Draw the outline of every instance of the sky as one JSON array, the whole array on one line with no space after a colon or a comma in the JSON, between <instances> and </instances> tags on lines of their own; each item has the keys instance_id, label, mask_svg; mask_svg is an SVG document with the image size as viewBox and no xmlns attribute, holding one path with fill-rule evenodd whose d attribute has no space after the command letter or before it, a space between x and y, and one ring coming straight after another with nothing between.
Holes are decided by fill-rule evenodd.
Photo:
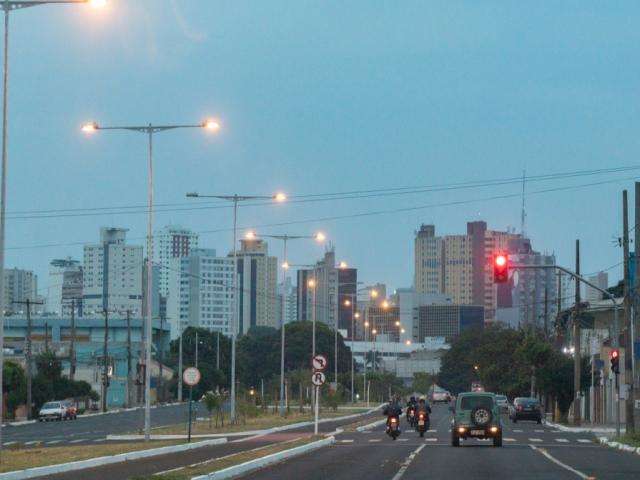
<instances>
[{"instance_id":1,"label":"sky","mask_svg":"<svg viewBox=\"0 0 640 480\"><path fill-rule=\"evenodd\" d=\"M46 292L48 265L53 258L82 258L82 244L97 242L101 225L128 228L131 243L143 244L146 231L147 139L139 133L102 131L88 137L79 130L84 122L95 121L102 125L193 124L214 116L223 126L216 135L199 129L167 131L154 138L155 201L159 204L155 225L177 224L201 232L200 245L226 254L231 247L232 211L223 204L185 198L185 193L267 195L283 190L294 200L326 198L322 194L391 188L445 185L530 176L640 165L640 109L639 2L582 0L559 2L482 1L326 1L110 0L104 10L82 5L48 5L11 13L7 249L6 266L36 270L42 292ZM360 198L242 206L238 217L242 233L252 227L259 233L305 235L322 230L335 247L337 258L359 269L359 281L387 283L390 288L411 286L413 275L413 236L420 223L434 223L438 234L464 233L467 221L485 220L491 229L520 228L521 183ZM629 189L631 204L638 170L526 183L526 231L536 250L556 253L559 265L573 267L575 239L580 238L583 273L609 268L611 283L621 276L622 251L611 242L622 233L622 189ZM289 263L309 264L321 257L324 248L304 239L290 244ZM270 242L270 251L280 257L282 245ZM350 216L392 210L397 212Z\"/></svg>"}]
</instances>

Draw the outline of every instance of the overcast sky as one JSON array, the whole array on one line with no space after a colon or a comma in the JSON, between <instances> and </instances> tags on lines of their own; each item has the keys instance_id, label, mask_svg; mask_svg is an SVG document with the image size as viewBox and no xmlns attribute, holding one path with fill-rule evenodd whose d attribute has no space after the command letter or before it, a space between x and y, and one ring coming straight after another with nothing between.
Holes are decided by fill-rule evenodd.
<instances>
[{"instance_id":1,"label":"overcast sky","mask_svg":"<svg viewBox=\"0 0 640 480\"><path fill-rule=\"evenodd\" d=\"M386 188L445 184L518 177L525 168L529 176L640 164L639 155L640 3L633 1L608 2L581 0L560 2L482 1L325 1L111 0L104 12L85 6L41 6L11 14L10 122L8 212L7 235L7 266L34 269L46 289L49 260L69 256L82 259L82 242L96 242L100 225L127 227L133 242L142 244L147 222L143 209L58 212L51 218L33 218L33 211L88 208L145 206L147 192L146 137L136 133L101 132L88 138L78 130L83 121L94 120L104 125L197 123L209 115L219 118L224 128L215 136L199 130L168 131L155 137L156 202L180 205L156 215L156 226L174 223L203 232L200 244L225 254L231 246L231 211L225 208L184 210L206 204L185 198L185 192L263 194L282 190L293 196ZM464 233L467 221L484 219L492 229L520 228L520 199L516 197L448 205L441 204L518 193L522 186L516 183L493 187L241 208L239 223L242 227L261 225L259 233L309 234L321 228L336 246L337 257L358 268L361 281L386 283L393 288L411 285L413 274L413 233L420 223L435 223L437 233ZM611 183L530 195L527 199L527 230L537 250L555 252L561 265L574 265L574 239L582 240L583 273L618 264L623 253L611 243L621 232L621 190L632 187L640 169L623 173L528 183L529 192L615 180ZM290 247L290 263L311 263L323 253L320 247L300 241ZM314 219L421 206L425 208L392 213L319 221ZM286 226L267 225L300 220L312 221ZM619 266L610 271L615 280L621 275ZM274 243L270 249L280 256L281 246Z\"/></svg>"}]
</instances>

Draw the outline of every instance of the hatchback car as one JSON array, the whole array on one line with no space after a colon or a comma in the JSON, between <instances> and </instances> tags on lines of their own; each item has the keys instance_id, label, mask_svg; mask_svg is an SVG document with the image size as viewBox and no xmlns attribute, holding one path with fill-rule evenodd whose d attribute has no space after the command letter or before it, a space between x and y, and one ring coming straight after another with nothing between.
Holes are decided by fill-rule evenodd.
<instances>
[{"instance_id":1,"label":"hatchback car","mask_svg":"<svg viewBox=\"0 0 640 480\"><path fill-rule=\"evenodd\" d=\"M41 408L39 412L39 421L44 421L55 420L60 421L66 419L66 408L64 402L58 401L54 401L45 403Z\"/></svg>"},{"instance_id":2,"label":"hatchback car","mask_svg":"<svg viewBox=\"0 0 640 480\"><path fill-rule=\"evenodd\" d=\"M483 439L492 439L495 447L502 447L502 425L500 415L500 409L497 404L493 393L481 392L469 392L461 393L457 398L455 407L452 407L453 415L451 426L451 445L455 447L460 447L460 439L474 438Z\"/></svg>"},{"instance_id":3,"label":"hatchback car","mask_svg":"<svg viewBox=\"0 0 640 480\"><path fill-rule=\"evenodd\" d=\"M510 409L510 417L514 424L519 420L530 420L535 421L539 424L542 423L542 413L540 403L536 398L519 397L514 400L513 405Z\"/></svg>"}]
</instances>

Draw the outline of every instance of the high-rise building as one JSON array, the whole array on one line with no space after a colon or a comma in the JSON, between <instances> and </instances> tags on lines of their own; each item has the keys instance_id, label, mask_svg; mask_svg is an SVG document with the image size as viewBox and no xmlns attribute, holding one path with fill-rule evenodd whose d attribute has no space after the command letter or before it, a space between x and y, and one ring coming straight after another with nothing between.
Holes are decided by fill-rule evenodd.
<instances>
[{"instance_id":1,"label":"high-rise building","mask_svg":"<svg viewBox=\"0 0 640 480\"><path fill-rule=\"evenodd\" d=\"M100 315L106 308L110 312L110 316L115 318L124 317L127 311L140 315L142 310L142 283L143 247L135 245L126 245L126 229L102 227L100 231L100 244L84 245L83 278L83 302L85 315L93 316Z\"/></svg>"},{"instance_id":2,"label":"high-rise building","mask_svg":"<svg viewBox=\"0 0 640 480\"><path fill-rule=\"evenodd\" d=\"M233 319L234 291L233 284L233 258L227 257L217 257L215 249L199 249L191 249L187 256L173 257L170 261L169 293L166 308L167 321L171 327L171 338L177 338L186 327L198 327L220 332L230 336Z\"/></svg>"},{"instance_id":3,"label":"high-rise building","mask_svg":"<svg viewBox=\"0 0 640 480\"><path fill-rule=\"evenodd\" d=\"M237 253L238 269L238 284L239 288L238 295L239 306L238 319L238 334L247 333L250 328L256 326L267 326L277 328L280 323L277 308L277 273L278 263L277 258L268 255L268 244L262 239L253 238L240 240L241 248Z\"/></svg>"},{"instance_id":4,"label":"high-rise building","mask_svg":"<svg viewBox=\"0 0 640 480\"><path fill-rule=\"evenodd\" d=\"M601 288L606 290L608 287L608 273L601 271L595 275L588 277L588 280L595 285ZM587 285L585 289L585 300L592 302L602 300L603 294L599 291Z\"/></svg>"},{"instance_id":5,"label":"high-rise building","mask_svg":"<svg viewBox=\"0 0 640 480\"><path fill-rule=\"evenodd\" d=\"M407 341L420 343L424 342L424 338L420 339L418 329L418 308L422 306L431 305L450 305L452 302L451 298L444 294L417 293L414 288L398 288L391 297L391 302L399 307L399 317L401 328L400 341L403 343Z\"/></svg>"},{"instance_id":6,"label":"high-rise building","mask_svg":"<svg viewBox=\"0 0 640 480\"><path fill-rule=\"evenodd\" d=\"M169 266L171 258L176 258L188 256L191 250L198 247L198 234L189 229L173 225L169 225L154 233L154 259L155 263L160 265L159 276L159 294L166 298L169 290L169 279L170 273Z\"/></svg>"},{"instance_id":7,"label":"high-rise building","mask_svg":"<svg viewBox=\"0 0 640 480\"><path fill-rule=\"evenodd\" d=\"M81 317L82 307L82 287L83 279L81 262L69 257L65 259L56 259L51 261L49 271L49 284L47 288L46 312L52 314L64 316L69 314L73 302L75 302L76 310Z\"/></svg>"},{"instance_id":8,"label":"high-rise building","mask_svg":"<svg viewBox=\"0 0 640 480\"><path fill-rule=\"evenodd\" d=\"M313 290L308 286L309 280L313 278L313 270L307 269L301 269L297 271L297 289L296 294L297 300L296 304L297 316L297 321L313 321L313 316L312 308L313 302Z\"/></svg>"},{"instance_id":9,"label":"high-rise building","mask_svg":"<svg viewBox=\"0 0 640 480\"><path fill-rule=\"evenodd\" d=\"M287 276L285 283L278 283L278 301L276 306L277 310L277 318L280 326L280 324L282 317L282 309L284 305L284 318L285 324L297 321L297 288L292 285L291 278Z\"/></svg>"},{"instance_id":10,"label":"high-rise building","mask_svg":"<svg viewBox=\"0 0 640 480\"><path fill-rule=\"evenodd\" d=\"M474 328L483 328L484 324L484 308L480 306L450 305L427 305L418 307L418 337L420 342L425 342L425 338L430 337L444 337L448 340L457 337L463 330Z\"/></svg>"},{"instance_id":11,"label":"high-rise building","mask_svg":"<svg viewBox=\"0 0 640 480\"><path fill-rule=\"evenodd\" d=\"M415 238L415 287L417 293L443 293L450 297L454 304L484 306L486 322L494 321L497 304L497 288L493 281L491 267L492 257L496 251L507 250L509 241L520 238L520 234L488 230L485 221L468 222L466 235L449 235L442 237L435 237L435 227L431 225L422 225Z\"/></svg>"},{"instance_id":12,"label":"high-rise building","mask_svg":"<svg viewBox=\"0 0 640 480\"><path fill-rule=\"evenodd\" d=\"M25 305L14 304L14 302L38 301L37 276L31 271L16 268L4 270L4 307L6 311L15 312L22 311L26 308ZM35 305L32 313L36 311Z\"/></svg>"},{"instance_id":13,"label":"high-rise building","mask_svg":"<svg viewBox=\"0 0 640 480\"><path fill-rule=\"evenodd\" d=\"M369 339L373 341L392 342L398 342L401 334L400 309L398 305L384 304L385 306L381 305L371 306L367 309L366 316L369 323Z\"/></svg>"},{"instance_id":14,"label":"high-rise building","mask_svg":"<svg viewBox=\"0 0 640 480\"><path fill-rule=\"evenodd\" d=\"M358 307L357 302L357 292L358 288L357 273L357 269L344 266L339 266L338 271L338 328L347 332L347 338L352 338L352 326L355 331L355 313ZM350 302L354 302L353 306Z\"/></svg>"}]
</instances>

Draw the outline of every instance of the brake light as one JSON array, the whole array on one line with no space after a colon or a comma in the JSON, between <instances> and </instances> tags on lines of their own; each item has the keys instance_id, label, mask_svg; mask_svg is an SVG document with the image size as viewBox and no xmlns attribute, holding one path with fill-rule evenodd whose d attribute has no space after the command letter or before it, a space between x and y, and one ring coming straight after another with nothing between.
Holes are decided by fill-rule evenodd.
<instances>
[{"instance_id":1,"label":"brake light","mask_svg":"<svg viewBox=\"0 0 640 480\"><path fill-rule=\"evenodd\" d=\"M396 423L397 421L398 420L394 417L391 418L391 423Z\"/></svg>"},{"instance_id":2,"label":"brake light","mask_svg":"<svg viewBox=\"0 0 640 480\"><path fill-rule=\"evenodd\" d=\"M420 413L419 417L422 421L424 418L424 414L422 413Z\"/></svg>"},{"instance_id":3,"label":"brake light","mask_svg":"<svg viewBox=\"0 0 640 480\"><path fill-rule=\"evenodd\" d=\"M518 411L522 411L523 407L520 405L518 405L517 408Z\"/></svg>"}]
</instances>

